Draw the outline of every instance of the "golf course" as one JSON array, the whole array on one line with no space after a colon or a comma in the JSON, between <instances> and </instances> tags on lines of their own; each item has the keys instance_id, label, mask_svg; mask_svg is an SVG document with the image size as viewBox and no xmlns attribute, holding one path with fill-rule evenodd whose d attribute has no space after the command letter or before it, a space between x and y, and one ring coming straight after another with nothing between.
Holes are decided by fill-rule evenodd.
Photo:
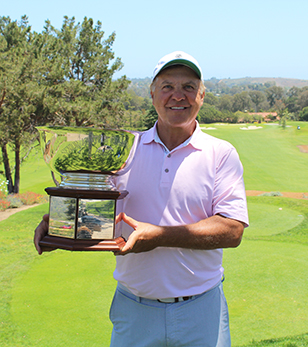
<instances>
[{"instance_id":1,"label":"golf course","mask_svg":"<svg viewBox=\"0 0 308 347\"><path fill-rule=\"evenodd\" d=\"M249 212L250 226L245 231L241 245L237 248L224 250L224 262L225 274L224 289L229 306L232 347L246 346L295 347L308 346L308 291L306 278L308 266L308 122L288 122L284 128L277 123L261 124L211 124L201 125L203 132L228 141L237 149L244 168L244 176ZM48 204L44 203L16 213L0 222L0 346L10 347L29 346L51 347L108 346L112 327L108 315L116 283L112 275L115 264L115 258L112 252L73 252L58 250L37 255L33 243L33 234L44 213L48 213ZM49 170L43 159L38 144L21 167L21 192L29 191L44 194L44 188L54 186Z\"/></svg>"}]
</instances>

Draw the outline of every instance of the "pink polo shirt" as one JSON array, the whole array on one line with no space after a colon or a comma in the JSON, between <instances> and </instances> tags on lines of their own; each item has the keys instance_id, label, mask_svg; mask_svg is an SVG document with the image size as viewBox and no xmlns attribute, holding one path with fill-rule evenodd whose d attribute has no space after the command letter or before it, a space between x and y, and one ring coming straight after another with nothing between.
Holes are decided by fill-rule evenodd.
<instances>
[{"instance_id":1,"label":"pink polo shirt","mask_svg":"<svg viewBox=\"0 0 308 347\"><path fill-rule=\"evenodd\" d=\"M163 226L173 226L194 223L219 213L227 217L241 221L248 225L248 216L242 166L235 148L227 142L203 133L197 123L196 129L191 138L187 141L168 153L157 137L155 127L141 134L134 158L131 164L124 174L115 178L115 184L119 190L124 189L128 190L129 194L124 200L124 210L126 214L137 220ZM123 256L117 256L117 264L114 273L114 278L129 289L134 295L152 299L196 295L208 290L216 285L221 279L223 273L222 262L222 249L210 250L196 250L180 248L159 247L151 251L137 254L130 254ZM128 238L133 229L124 223L123 237Z\"/></svg>"}]
</instances>

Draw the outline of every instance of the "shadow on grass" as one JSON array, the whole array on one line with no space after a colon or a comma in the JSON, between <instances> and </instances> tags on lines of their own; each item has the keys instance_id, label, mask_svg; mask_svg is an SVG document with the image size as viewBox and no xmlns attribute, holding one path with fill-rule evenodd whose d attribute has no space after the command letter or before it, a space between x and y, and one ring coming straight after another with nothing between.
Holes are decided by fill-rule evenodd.
<instances>
[{"instance_id":1,"label":"shadow on grass","mask_svg":"<svg viewBox=\"0 0 308 347\"><path fill-rule=\"evenodd\" d=\"M251 344L245 345L243 346L246 347L297 347L304 347L308 346L308 333L306 334L302 334L302 335L286 337L284 338L270 339L257 342L253 341Z\"/></svg>"}]
</instances>

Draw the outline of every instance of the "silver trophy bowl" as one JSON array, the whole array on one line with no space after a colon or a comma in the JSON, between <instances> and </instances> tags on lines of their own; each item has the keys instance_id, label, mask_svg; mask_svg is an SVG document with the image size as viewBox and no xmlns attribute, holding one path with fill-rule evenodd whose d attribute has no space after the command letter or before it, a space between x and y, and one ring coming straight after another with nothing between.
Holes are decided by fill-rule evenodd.
<instances>
[{"instance_id":1,"label":"silver trophy bowl","mask_svg":"<svg viewBox=\"0 0 308 347\"><path fill-rule=\"evenodd\" d=\"M118 191L112 183L112 177L126 172L133 161L138 139L138 133L124 130L109 130L93 128L71 127L58 127L45 126L37 127L40 137L40 142L45 162L53 173L57 172L61 178L61 182L55 187L45 188L50 197L49 212L49 228L48 233L40 244L43 250L47 250L59 248L75 251L96 250L108 250L112 251L119 250L125 241L121 236L121 223L116 223L117 217L123 209L123 200L129 192L125 191Z\"/></svg>"}]
</instances>

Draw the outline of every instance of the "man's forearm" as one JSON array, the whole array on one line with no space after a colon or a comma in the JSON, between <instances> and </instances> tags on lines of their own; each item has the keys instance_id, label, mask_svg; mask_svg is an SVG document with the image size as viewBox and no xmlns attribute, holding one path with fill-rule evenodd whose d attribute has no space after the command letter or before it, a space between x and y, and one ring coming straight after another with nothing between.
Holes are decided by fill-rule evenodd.
<instances>
[{"instance_id":1,"label":"man's forearm","mask_svg":"<svg viewBox=\"0 0 308 347\"><path fill-rule=\"evenodd\" d=\"M244 223L218 215L205 219L193 224L178 226L158 226L147 223L139 222L123 214L122 220L134 229L122 251L118 253L123 255L131 252L136 253L149 251L158 247L176 247L194 249L201 249L205 250L221 248L236 247L240 244L244 228Z\"/></svg>"},{"instance_id":2,"label":"man's forearm","mask_svg":"<svg viewBox=\"0 0 308 347\"><path fill-rule=\"evenodd\" d=\"M163 227L163 231L157 243L165 247L177 247L195 249L210 249L223 248L236 247L240 244L242 236L244 230L244 226L241 222L218 215L202 220L196 223L182 226L172 227Z\"/></svg>"}]
</instances>

